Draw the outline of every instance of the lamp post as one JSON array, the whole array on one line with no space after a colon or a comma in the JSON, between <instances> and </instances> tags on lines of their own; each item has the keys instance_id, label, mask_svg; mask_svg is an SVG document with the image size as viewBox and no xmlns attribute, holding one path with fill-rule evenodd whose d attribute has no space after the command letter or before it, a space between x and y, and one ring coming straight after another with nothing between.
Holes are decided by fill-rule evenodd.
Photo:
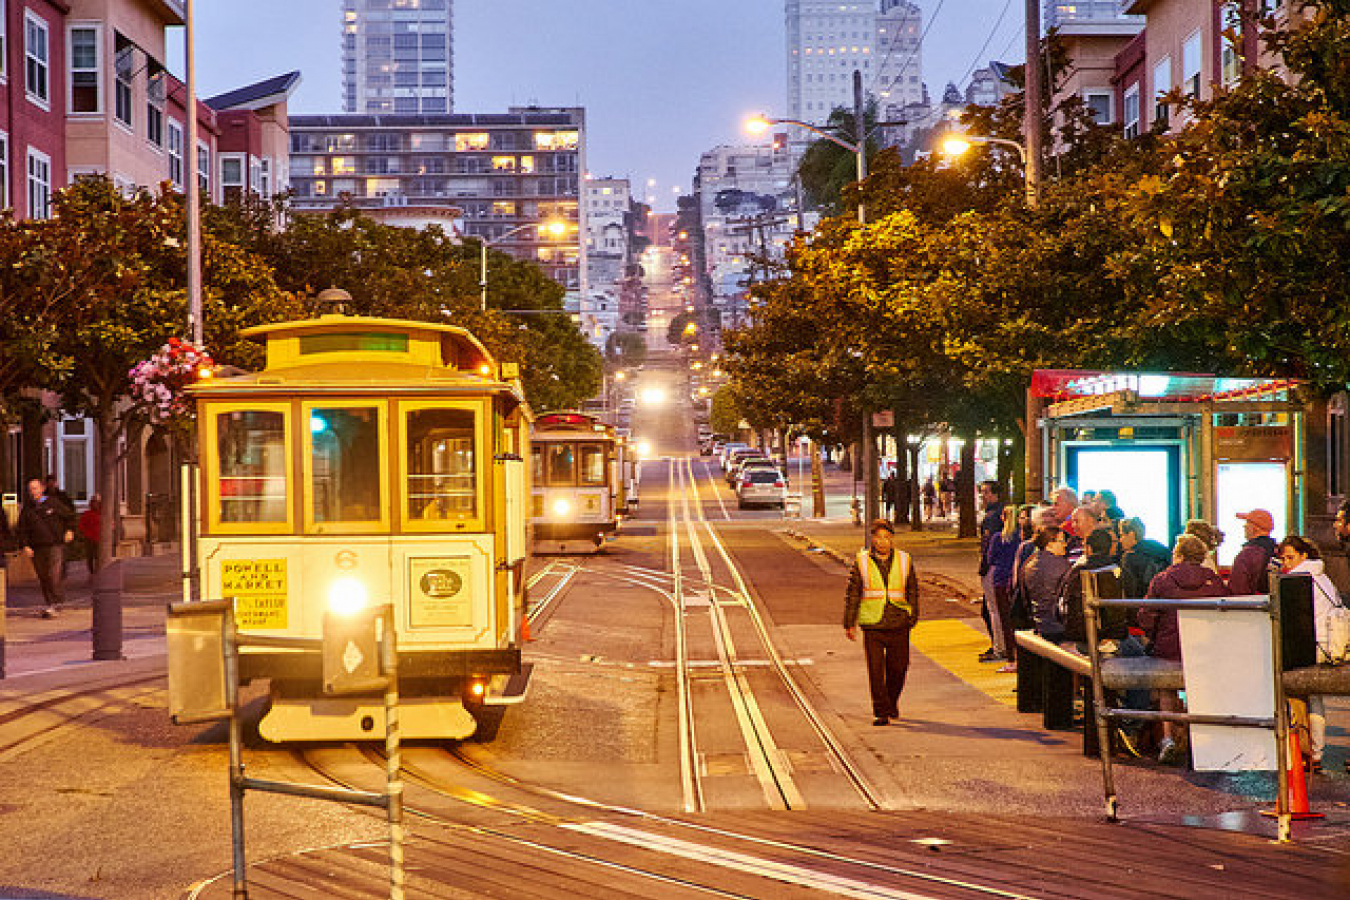
<instances>
[{"instance_id":1,"label":"lamp post","mask_svg":"<svg viewBox=\"0 0 1350 900\"><path fill-rule=\"evenodd\" d=\"M487 311L487 252L488 248L505 241L517 234L532 228L537 228L555 237L560 237L565 234L567 227L566 223L561 221L554 221L546 224L530 223L518 226L493 239L480 238L480 310Z\"/></svg>"},{"instance_id":2,"label":"lamp post","mask_svg":"<svg viewBox=\"0 0 1350 900\"><path fill-rule=\"evenodd\" d=\"M1019 142L1008 139L957 133L953 133L943 139L941 146L944 154L950 157L958 157L969 151L973 144L987 144L1010 147L1016 151L1024 169L1025 177L1025 188L1028 207L1033 209L1037 207L1039 198L1039 185L1031 166L1028 165L1029 155L1026 148Z\"/></svg>"},{"instance_id":3,"label":"lamp post","mask_svg":"<svg viewBox=\"0 0 1350 900\"><path fill-rule=\"evenodd\" d=\"M782 118L772 118L762 115L750 119L745 125L752 134L762 133L774 124L790 124L810 131L855 154L857 178L860 188L857 210L857 218L860 225L866 225L866 210L861 187L867 176L866 145L867 134L864 116L864 100L861 71L854 69L853 76L854 117L856 144L846 141L818 127L799 120ZM864 476L864 517L868 524L878 518L880 510L875 441L870 410L864 409L862 435Z\"/></svg>"}]
</instances>

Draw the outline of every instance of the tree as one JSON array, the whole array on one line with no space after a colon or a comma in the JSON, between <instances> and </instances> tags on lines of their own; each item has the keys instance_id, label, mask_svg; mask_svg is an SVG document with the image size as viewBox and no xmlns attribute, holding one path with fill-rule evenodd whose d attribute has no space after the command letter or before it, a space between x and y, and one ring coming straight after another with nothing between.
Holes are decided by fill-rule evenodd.
<instances>
[{"instance_id":1,"label":"tree","mask_svg":"<svg viewBox=\"0 0 1350 900\"><path fill-rule=\"evenodd\" d=\"M733 435L740 429L743 418L741 412L736 388L731 384L721 386L712 397L709 414L709 426L717 433Z\"/></svg>"},{"instance_id":2,"label":"tree","mask_svg":"<svg viewBox=\"0 0 1350 900\"><path fill-rule=\"evenodd\" d=\"M90 417L96 424L99 463L95 481L98 492L110 500L101 524L100 550L104 563L111 560L116 522L115 477L120 439L143 412L129 401L129 370L183 330L186 322L184 217L179 197L141 191L127 197L105 177L84 178L53 196L53 219L0 222L0 293L25 322L45 314L45 324L17 347L37 377L33 385L57 393L64 412ZM238 328L294 316L300 309L272 282L266 267L248 253L206 237L203 246L204 303L208 340L218 361L244 361L253 350L238 341Z\"/></svg>"},{"instance_id":3,"label":"tree","mask_svg":"<svg viewBox=\"0 0 1350 900\"><path fill-rule=\"evenodd\" d=\"M808 205L832 215L844 214L847 204L855 202L845 196L845 188L857 181L857 154L823 137L815 140L806 149L798 166L797 174ZM833 133L842 141L857 146L863 141L858 134L853 110L837 107L830 113L824 129ZM878 143L870 136L875 129L878 121L876 103L869 100L864 110L864 130L867 135L865 152L870 165L879 148Z\"/></svg>"},{"instance_id":4,"label":"tree","mask_svg":"<svg viewBox=\"0 0 1350 900\"><path fill-rule=\"evenodd\" d=\"M347 206L319 215L290 215L245 204L214 210L208 220L262 255L272 267L281 288L311 297L329 286L343 287L352 294L352 313L458 324L474 333L499 359L519 362L527 395L537 408L571 408L600 390L602 359L563 308L564 289L532 262L519 260L498 250L488 249L488 310L480 309L479 268L481 251L476 243L462 243L435 226L419 229L382 224Z\"/></svg>"},{"instance_id":5,"label":"tree","mask_svg":"<svg viewBox=\"0 0 1350 900\"><path fill-rule=\"evenodd\" d=\"M641 334L634 332L616 332L611 334L607 340L606 357L610 363L617 366L632 367L640 366L645 362L647 355L647 343Z\"/></svg>"}]
</instances>

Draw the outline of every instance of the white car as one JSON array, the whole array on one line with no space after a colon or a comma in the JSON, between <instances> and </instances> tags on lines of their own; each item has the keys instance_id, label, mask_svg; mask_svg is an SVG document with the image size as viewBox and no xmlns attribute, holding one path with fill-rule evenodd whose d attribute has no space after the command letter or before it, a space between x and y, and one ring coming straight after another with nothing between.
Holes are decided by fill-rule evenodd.
<instances>
[{"instance_id":1,"label":"white car","mask_svg":"<svg viewBox=\"0 0 1350 900\"><path fill-rule=\"evenodd\" d=\"M740 480L737 489L739 508L744 509L752 505L766 505L784 507L786 498L786 480L776 468L756 467L748 470Z\"/></svg>"}]
</instances>

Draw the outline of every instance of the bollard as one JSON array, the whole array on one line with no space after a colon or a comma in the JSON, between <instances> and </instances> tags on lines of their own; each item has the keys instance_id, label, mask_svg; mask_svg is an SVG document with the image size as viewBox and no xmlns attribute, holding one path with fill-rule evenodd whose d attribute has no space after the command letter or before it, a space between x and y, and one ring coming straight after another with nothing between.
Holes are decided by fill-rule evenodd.
<instances>
[{"instance_id":1,"label":"bollard","mask_svg":"<svg viewBox=\"0 0 1350 900\"><path fill-rule=\"evenodd\" d=\"M123 660L122 649L123 637L122 610L123 571L120 561L114 561L94 574L93 582L92 625L93 660Z\"/></svg>"}]
</instances>

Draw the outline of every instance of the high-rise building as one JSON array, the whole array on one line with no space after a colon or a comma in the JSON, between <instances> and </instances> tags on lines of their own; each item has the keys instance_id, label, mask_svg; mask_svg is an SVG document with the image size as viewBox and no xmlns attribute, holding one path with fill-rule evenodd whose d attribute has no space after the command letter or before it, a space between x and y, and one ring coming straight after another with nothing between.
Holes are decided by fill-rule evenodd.
<instances>
[{"instance_id":1,"label":"high-rise building","mask_svg":"<svg viewBox=\"0 0 1350 900\"><path fill-rule=\"evenodd\" d=\"M488 240L498 249L538 263L549 275L569 289L581 292L585 280L584 213L580 206L579 180L584 167L585 114L582 108L510 108L506 113L399 116L355 115L290 115L290 171L293 209L300 212L329 210L342 203L373 212L401 208L444 218L447 208L457 208L465 236ZM559 219L570 224L565 236L554 236L544 226Z\"/></svg>"},{"instance_id":2,"label":"high-rise building","mask_svg":"<svg viewBox=\"0 0 1350 900\"><path fill-rule=\"evenodd\" d=\"M376 114L380 113L441 114L453 111L452 0L343 0L343 108L346 113Z\"/></svg>"},{"instance_id":3,"label":"high-rise building","mask_svg":"<svg viewBox=\"0 0 1350 900\"><path fill-rule=\"evenodd\" d=\"M851 108L853 104L852 72L856 69L862 73L865 87L873 81L878 32L876 0L845 2L838 0L786 0L788 110L790 117L809 122L824 122L835 107Z\"/></svg>"},{"instance_id":4,"label":"high-rise building","mask_svg":"<svg viewBox=\"0 0 1350 900\"><path fill-rule=\"evenodd\" d=\"M898 111L911 104L922 102L924 94L922 76L922 17L918 5L908 0L882 0L877 22L877 37L875 71L871 92L876 97L883 120L899 119Z\"/></svg>"}]
</instances>

